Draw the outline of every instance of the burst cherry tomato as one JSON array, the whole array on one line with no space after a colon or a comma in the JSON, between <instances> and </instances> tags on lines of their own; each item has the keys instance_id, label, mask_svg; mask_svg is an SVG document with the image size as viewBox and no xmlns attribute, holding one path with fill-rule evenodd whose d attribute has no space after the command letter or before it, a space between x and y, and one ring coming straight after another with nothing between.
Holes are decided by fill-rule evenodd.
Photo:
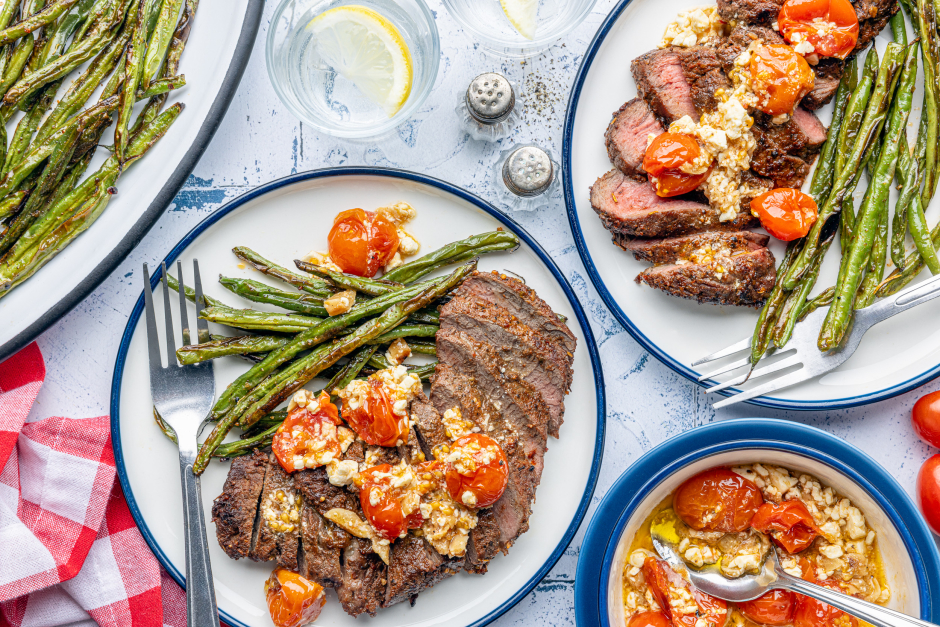
<instances>
[{"instance_id":1,"label":"burst cherry tomato","mask_svg":"<svg viewBox=\"0 0 940 627\"><path fill-rule=\"evenodd\" d=\"M706 627L698 624L699 620L705 619L707 627L723 627L727 618L727 604L721 600L706 594L693 587L665 562L649 556L643 564L642 571L652 594L663 611L675 627ZM669 593L671 588L681 588L687 590L696 603L697 611L688 612L688 604Z\"/></svg>"},{"instance_id":2,"label":"burst cherry tomato","mask_svg":"<svg viewBox=\"0 0 940 627\"><path fill-rule=\"evenodd\" d=\"M717 467L707 470L685 481L675 492L673 503L674 509L681 520L690 527L696 530L731 532L743 531L749 528L753 516L764 502L761 492L754 483L726 468Z\"/></svg>"},{"instance_id":3,"label":"burst cherry tomato","mask_svg":"<svg viewBox=\"0 0 940 627\"><path fill-rule=\"evenodd\" d=\"M403 536L408 529L420 527L423 522L419 507L420 498L416 491L394 487L392 482L397 478L392 474L393 468L388 463L367 469L360 474L357 483L360 488L360 503L364 513L378 536L391 541ZM409 469L404 472L415 472Z\"/></svg>"},{"instance_id":4,"label":"burst cherry tomato","mask_svg":"<svg viewBox=\"0 0 940 627\"><path fill-rule=\"evenodd\" d=\"M805 236L815 222L818 216L817 205L813 199L799 190L788 188L777 188L763 193L751 201L751 209L759 218L763 227L774 237L783 241L790 241Z\"/></svg>"},{"instance_id":5,"label":"burst cherry tomato","mask_svg":"<svg viewBox=\"0 0 940 627\"><path fill-rule=\"evenodd\" d=\"M917 435L927 443L940 449L940 390L925 395L915 403L912 412L912 425Z\"/></svg>"},{"instance_id":6,"label":"burst cherry tomato","mask_svg":"<svg viewBox=\"0 0 940 627\"><path fill-rule=\"evenodd\" d=\"M770 533L775 541L790 553L795 554L809 547L820 532L812 516L802 501L794 499L782 502L778 505L771 503L764 503L759 509L751 521L751 527L763 533Z\"/></svg>"},{"instance_id":7,"label":"burst cherry tomato","mask_svg":"<svg viewBox=\"0 0 940 627\"><path fill-rule=\"evenodd\" d=\"M685 134L666 132L656 137L647 148L644 158L644 167L657 194L662 197L669 197L693 191L708 177L711 167L699 174L689 174L680 169L684 166L688 169L701 154L701 148L694 138Z\"/></svg>"},{"instance_id":8,"label":"burst cherry tomato","mask_svg":"<svg viewBox=\"0 0 940 627\"><path fill-rule=\"evenodd\" d=\"M496 502L504 492L508 476L508 465L504 452L496 441L486 435L471 433L457 439L451 447L446 459L445 477L448 491L455 500L469 507L476 508L488 507Z\"/></svg>"},{"instance_id":9,"label":"burst cherry tomato","mask_svg":"<svg viewBox=\"0 0 940 627\"><path fill-rule=\"evenodd\" d=\"M749 64L754 90L758 97L758 109L769 115L791 114L798 103L814 86L815 77L806 60L786 44L762 45L753 53Z\"/></svg>"},{"instance_id":10,"label":"burst cherry tomato","mask_svg":"<svg viewBox=\"0 0 940 627\"><path fill-rule=\"evenodd\" d=\"M265 595L271 618L276 627L299 627L316 620L320 614L326 600L322 586L286 569L277 568L265 583Z\"/></svg>"},{"instance_id":11,"label":"burst cherry tomato","mask_svg":"<svg viewBox=\"0 0 940 627\"><path fill-rule=\"evenodd\" d=\"M315 403L310 403L305 407L295 406L278 429L272 441L272 449L284 470L289 473L305 468L313 468L323 465L329 461L322 456L337 458L343 453L337 434L337 425L342 424L338 416L337 407L331 402L328 394L322 392Z\"/></svg>"},{"instance_id":12,"label":"burst cherry tomato","mask_svg":"<svg viewBox=\"0 0 940 627\"><path fill-rule=\"evenodd\" d=\"M396 446L399 441L404 441L409 428L407 416L398 416L393 410L393 404L382 382L371 378L362 383L368 387L364 395L358 397L354 409L348 397L343 399L343 417L363 440L369 444L390 447Z\"/></svg>"},{"instance_id":13,"label":"burst cherry tomato","mask_svg":"<svg viewBox=\"0 0 940 627\"><path fill-rule=\"evenodd\" d=\"M392 259L399 246L399 239L396 226L382 215L356 208L344 211L337 215L328 236L330 258L345 272L365 277L371 277Z\"/></svg>"},{"instance_id":14,"label":"burst cherry tomato","mask_svg":"<svg viewBox=\"0 0 940 627\"><path fill-rule=\"evenodd\" d=\"M796 594L793 627L858 627L859 623L855 618L827 604L804 595ZM820 581L816 579L814 570L807 560L801 560L802 578L806 581L844 593L838 582L833 580Z\"/></svg>"},{"instance_id":15,"label":"burst cherry tomato","mask_svg":"<svg viewBox=\"0 0 940 627\"><path fill-rule=\"evenodd\" d=\"M934 533L940 535L940 454L935 454L926 461L918 474L917 485L918 503L928 525Z\"/></svg>"},{"instance_id":16,"label":"burst cherry tomato","mask_svg":"<svg viewBox=\"0 0 940 627\"><path fill-rule=\"evenodd\" d=\"M737 603L738 608L744 616L754 622L765 625L774 626L788 625L792 623L795 607L795 598L792 592L780 590L773 590L752 601Z\"/></svg>"},{"instance_id":17,"label":"burst cherry tomato","mask_svg":"<svg viewBox=\"0 0 940 627\"><path fill-rule=\"evenodd\" d=\"M789 44L795 44L805 40L813 45L815 53L821 56L845 59L855 47L859 32L859 22L854 8L848 0L787 0L779 12L777 21L781 33Z\"/></svg>"},{"instance_id":18,"label":"burst cherry tomato","mask_svg":"<svg viewBox=\"0 0 940 627\"><path fill-rule=\"evenodd\" d=\"M627 627L672 627L667 616L661 612L655 612L649 611L647 612L641 612L633 615L627 624Z\"/></svg>"}]
</instances>

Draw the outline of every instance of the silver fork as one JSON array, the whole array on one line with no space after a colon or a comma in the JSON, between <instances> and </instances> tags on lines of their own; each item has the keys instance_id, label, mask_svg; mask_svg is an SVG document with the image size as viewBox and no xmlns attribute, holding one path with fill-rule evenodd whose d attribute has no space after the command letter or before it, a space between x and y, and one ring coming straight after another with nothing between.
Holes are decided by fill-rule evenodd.
<instances>
[{"instance_id":1,"label":"silver fork","mask_svg":"<svg viewBox=\"0 0 940 627\"><path fill-rule=\"evenodd\" d=\"M817 348L817 339L828 309L818 309L810 314L795 327L791 340L785 347L776 351L775 356L790 355L786 358L742 374L724 382L708 388L705 393L716 392L796 366L801 367L794 371L715 403L716 409L752 399L815 377L835 369L851 357L867 330L879 322L940 296L940 274L863 309L854 312L854 323L842 347L823 353ZM750 349L751 339L747 338L726 348L711 354L690 365L695 366L731 356ZM749 355L699 377L700 382L710 380L717 376L751 365Z\"/></svg>"},{"instance_id":2,"label":"silver fork","mask_svg":"<svg viewBox=\"0 0 940 627\"><path fill-rule=\"evenodd\" d=\"M165 263L161 264L166 332L166 347L167 366L163 367L149 272L146 262L143 269L152 400L155 408L175 433L178 442L183 501L185 536L187 623L189 627L219 626L219 618L212 578L199 477L192 472L198 449L198 438L214 399L215 385L212 361L181 367L177 361ZM179 298L183 345L190 345L190 336L182 264L178 261ZM197 312L205 308L198 265L194 259L194 284ZM208 322L197 316L198 342L209 341Z\"/></svg>"}]
</instances>

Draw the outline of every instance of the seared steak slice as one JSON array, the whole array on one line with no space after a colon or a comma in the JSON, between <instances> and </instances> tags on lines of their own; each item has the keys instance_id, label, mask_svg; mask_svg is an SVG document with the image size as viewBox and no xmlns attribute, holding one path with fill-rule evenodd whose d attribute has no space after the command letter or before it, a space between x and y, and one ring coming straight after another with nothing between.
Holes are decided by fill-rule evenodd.
<instances>
[{"instance_id":1,"label":"seared steak slice","mask_svg":"<svg viewBox=\"0 0 940 627\"><path fill-rule=\"evenodd\" d=\"M822 145L826 140L826 128L821 122L815 114L799 105L794 111L789 123L795 125L799 132L805 140L804 155L808 156L816 153L820 150Z\"/></svg>"},{"instance_id":2,"label":"seared steak slice","mask_svg":"<svg viewBox=\"0 0 940 627\"><path fill-rule=\"evenodd\" d=\"M730 254L757 250L766 247L770 237L750 231L708 231L700 233L661 239L634 239L617 243L623 249L633 253L634 258L656 264L664 264L673 263L680 259L688 259L693 253L707 249L715 251L723 250Z\"/></svg>"},{"instance_id":3,"label":"seared steak slice","mask_svg":"<svg viewBox=\"0 0 940 627\"><path fill-rule=\"evenodd\" d=\"M770 26L776 19L784 0L717 0L718 12L724 21L733 23L742 22L765 26Z\"/></svg>"},{"instance_id":4,"label":"seared steak slice","mask_svg":"<svg viewBox=\"0 0 940 627\"><path fill-rule=\"evenodd\" d=\"M325 587L335 588L342 584L341 556L345 547L351 537L346 531L321 516L313 505L305 501L302 518L303 576Z\"/></svg>"},{"instance_id":5,"label":"seared steak slice","mask_svg":"<svg viewBox=\"0 0 940 627\"><path fill-rule=\"evenodd\" d=\"M624 173L641 176L645 175L643 163L649 136L657 136L666 131L643 99L636 98L624 104L614 115L605 134L605 141L608 155L613 165Z\"/></svg>"},{"instance_id":6,"label":"seared steak slice","mask_svg":"<svg viewBox=\"0 0 940 627\"><path fill-rule=\"evenodd\" d=\"M328 511L335 508L340 508L354 510L355 504L358 500L355 496L342 487L332 485L329 480L324 466L312 469L305 469L293 474L295 488L302 495L304 502L310 504L319 514L323 515Z\"/></svg>"},{"instance_id":7,"label":"seared steak slice","mask_svg":"<svg viewBox=\"0 0 940 627\"><path fill-rule=\"evenodd\" d=\"M417 400L412 403L410 411L415 423L415 427L422 450L427 459L433 459L432 451L435 447L449 442L440 414L428 400Z\"/></svg>"},{"instance_id":8,"label":"seared steak slice","mask_svg":"<svg viewBox=\"0 0 940 627\"><path fill-rule=\"evenodd\" d=\"M733 68L735 59L748 48L753 41L760 40L766 45L781 44L785 42L778 32L769 27L748 24L743 22L736 25L728 36L722 39L715 48L718 59L726 72Z\"/></svg>"},{"instance_id":9,"label":"seared steak slice","mask_svg":"<svg viewBox=\"0 0 940 627\"><path fill-rule=\"evenodd\" d=\"M757 251L736 255L726 262L719 262L724 270L720 275L716 272L715 264L707 265L692 264L655 266L640 273L635 280L675 296L696 300L702 303L711 303L724 305L761 306L774 285L776 276L774 257L768 248L763 248Z\"/></svg>"},{"instance_id":10,"label":"seared steak slice","mask_svg":"<svg viewBox=\"0 0 940 627\"><path fill-rule=\"evenodd\" d=\"M337 590L337 594L344 610L354 617L364 613L374 616L384 600L387 580L387 567L371 549L370 541L351 537L343 550L342 567L342 584Z\"/></svg>"},{"instance_id":11,"label":"seared steak slice","mask_svg":"<svg viewBox=\"0 0 940 627\"><path fill-rule=\"evenodd\" d=\"M687 115L698 121L698 116L692 96L692 92L679 56L674 48L667 48L650 51L633 60L631 64L631 69L639 94L650 106L654 112L668 123Z\"/></svg>"},{"instance_id":12,"label":"seared steak slice","mask_svg":"<svg viewBox=\"0 0 940 627\"><path fill-rule=\"evenodd\" d=\"M499 553L501 536L500 521L494 506L483 510L479 511L477 525L470 533L465 564L465 570L475 574L484 574L487 570L487 563Z\"/></svg>"},{"instance_id":13,"label":"seared steak slice","mask_svg":"<svg viewBox=\"0 0 940 627\"><path fill-rule=\"evenodd\" d=\"M296 572L298 564L301 501L295 488L292 477L283 470L272 453L269 459L259 506L260 521L257 539L249 556L252 560L259 561L277 560L278 565Z\"/></svg>"},{"instance_id":14,"label":"seared steak slice","mask_svg":"<svg viewBox=\"0 0 940 627\"><path fill-rule=\"evenodd\" d=\"M442 556L422 538L410 534L397 540L391 545L387 578L388 582L382 607L389 607L406 600L413 599L422 591L434 585L445 578L458 572L460 568L460 560L449 559Z\"/></svg>"},{"instance_id":15,"label":"seared steak slice","mask_svg":"<svg viewBox=\"0 0 940 627\"><path fill-rule=\"evenodd\" d=\"M859 23L859 36L853 54L857 53L865 49L868 45L881 31L892 17L900 8L897 0L854 0L853 4Z\"/></svg>"},{"instance_id":16,"label":"seared steak slice","mask_svg":"<svg viewBox=\"0 0 940 627\"><path fill-rule=\"evenodd\" d=\"M596 181L591 189L591 203L606 228L616 234L643 237L665 237L710 229L741 230L757 222L748 212L740 212L735 219L725 222L719 222L719 212L706 204L681 198L662 198L657 195L648 181L641 181L625 176L619 170L611 170Z\"/></svg>"},{"instance_id":17,"label":"seared steak slice","mask_svg":"<svg viewBox=\"0 0 940 627\"><path fill-rule=\"evenodd\" d=\"M792 117L783 124L774 124L768 116L761 114L755 115L755 123L752 128L757 144L751 160L751 170L757 174L772 179L776 187L800 188L826 136L825 128L812 112L797 106Z\"/></svg>"},{"instance_id":18,"label":"seared steak slice","mask_svg":"<svg viewBox=\"0 0 940 627\"><path fill-rule=\"evenodd\" d=\"M801 100L801 106L811 111L817 110L829 102L834 96L840 82L844 69L844 62L836 58L821 58L818 64L812 67L815 75L815 81L813 89Z\"/></svg>"},{"instance_id":19,"label":"seared steak slice","mask_svg":"<svg viewBox=\"0 0 940 627\"><path fill-rule=\"evenodd\" d=\"M715 92L719 89L726 89L730 87L730 83L723 71L718 57L714 48L705 46L695 46L686 48L680 47L674 49L680 60L686 81L690 88L690 94L696 110L699 114L712 110L717 106L718 102L715 97ZM693 119L698 119L693 115Z\"/></svg>"},{"instance_id":20,"label":"seared steak slice","mask_svg":"<svg viewBox=\"0 0 940 627\"><path fill-rule=\"evenodd\" d=\"M268 463L268 454L256 449L251 455L238 457L233 460L221 494L215 499L212 510L212 519L216 526L217 539L221 547L230 558L237 559L250 555L254 537L258 531L258 507Z\"/></svg>"}]
</instances>

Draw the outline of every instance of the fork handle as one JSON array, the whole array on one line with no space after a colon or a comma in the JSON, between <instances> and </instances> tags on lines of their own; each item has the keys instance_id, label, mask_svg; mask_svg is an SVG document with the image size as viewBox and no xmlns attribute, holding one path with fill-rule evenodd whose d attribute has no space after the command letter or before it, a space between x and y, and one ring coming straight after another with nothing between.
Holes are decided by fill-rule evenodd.
<instances>
[{"instance_id":1,"label":"fork handle","mask_svg":"<svg viewBox=\"0 0 940 627\"><path fill-rule=\"evenodd\" d=\"M183 497L183 506L185 537L187 627L196 627L219 626L219 618L211 571L205 521L201 496L200 478L192 472L196 456L194 452L185 452L180 450L180 466Z\"/></svg>"},{"instance_id":2,"label":"fork handle","mask_svg":"<svg viewBox=\"0 0 940 627\"><path fill-rule=\"evenodd\" d=\"M779 578L774 587L788 590L811 597L841 610L876 627L938 627L934 624L901 613L803 580L778 571Z\"/></svg>"},{"instance_id":3,"label":"fork handle","mask_svg":"<svg viewBox=\"0 0 940 627\"><path fill-rule=\"evenodd\" d=\"M940 274L902 291L895 295L856 312L857 322L863 322L867 328L897 314L940 296Z\"/></svg>"}]
</instances>

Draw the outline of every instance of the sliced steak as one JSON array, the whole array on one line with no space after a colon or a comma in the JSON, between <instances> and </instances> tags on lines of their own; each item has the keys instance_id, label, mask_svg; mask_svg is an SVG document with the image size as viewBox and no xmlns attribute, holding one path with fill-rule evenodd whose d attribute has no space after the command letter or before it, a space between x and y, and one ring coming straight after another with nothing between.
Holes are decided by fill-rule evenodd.
<instances>
[{"instance_id":1,"label":"sliced steak","mask_svg":"<svg viewBox=\"0 0 940 627\"><path fill-rule=\"evenodd\" d=\"M679 57L686 81L689 85L691 98L698 114L714 110L718 103L714 93L719 89L728 89L730 84L723 70L715 49L709 46L675 47L675 52ZM697 120L697 115L692 117Z\"/></svg>"},{"instance_id":2,"label":"sliced steak","mask_svg":"<svg viewBox=\"0 0 940 627\"><path fill-rule=\"evenodd\" d=\"M801 106L811 111L817 110L829 102L834 96L840 82L844 69L844 62L836 58L822 58L817 65L812 67L815 77L814 87L801 101Z\"/></svg>"},{"instance_id":3,"label":"sliced steak","mask_svg":"<svg viewBox=\"0 0 940 627\"><path fill-rule=\"evenodd\" d=\"M643 99L636 98L624 104L614 115L605 134L605 141L608 155L613 165L626 174L644 176L643 161L650 135L655 137L666 131L663 126Z\"/></svg>"},{"instance_id":4,"label":"sliced steak","mask_svg":"<svg viewBox=\"0 0 940 627\"><path fill-rule=\"evenodd\" d=\"M342 584L341 558L344 548L350 539L350 535L344 530L321 516L313 505L305 501L302 518L303 576L325 587L336 588Z\"/></svg>"},{"instance_id":5,"label":"sliced steak","mask_svg":"<svg viewBox=\"0 0 940 627\"><path fill-rule=\"evenodd\" d=\"M759 40L768 45L780 44L785 43L780 34L769 27L747 24L742 22L736 25L728 36L718 42L715 49L718 59L725 71L730 71L733 67L735 59L748 48L753 41Z\"/></svg>"},{"instance_id":6,"label":"sliced steak","mask_svg":"<svg viewBox=\"0 0 940 627\"><path fill-rule=\"evenodd\" d=\"M409 534L405 537L397 540L391 545L387 578L388 582L382 607L388 607L409 599L413 600L422 591L459 571L461 560L448 559L442 556L422 538Z\"/></svg>"},{"instance_id":7,"label":"sliced steak","mask_svg":"<svg viewBox=\"0 0 940 627\"><path fill-rule=\"evenodd\" d=\"M256 449L251 455L234 458L232 462L221 494L215 499L212 510L212 519L215 524L218 542L227 555L233 559L248 557L257 534L259 524L258 509L268 463L268 454Z\"/></svg>"},{"instance_id":8,"label":"sliced steak","mask_svg":"<svg viewBox=\"0 0 940 627\"><path fill-rule=\"evenodd\" d=\"M756 25L769 26L775 21L783 4L783 0L717 0L718 13L724 21L735 24L739 22L745 22Z\"/></svg>"},{"instance_id":9,"label":"sliced steak","mask_svg":"<svg viewBox=\"0 0 940 627\"><path fill-rule=\"evenodd\" d=\"M465 565L465 569L469 572L476 574L484 574L487 570L487 563L498 554L500 547L501 532L500 527L500 520L494 507L479 511L477 526L470 532Z\"/></svg>"},{"instance_id":10,"label":"sliced steak","mask_svg":"<svg viewBox=\"0 0 940 627\"><path fill-rule=\"evenodd\" d=\"M615 234L642 237L665 237L712 229L741 230L757 222L748 212L740 212L735 219L725 222L719 222L719 212L706 204L681 198L662 198L657 195L648 181L640 181L626 176L618 170L611 170L595 182L591 189L591 203L606 228Z\"/></svg>"},{"instance_id":11,"label":"sliced steak","mask_svg":"<svg viewBox=\"0 0 940 627\"><path fill-rule=\"evenodd\" d=\"M853 54L864 50L873 39L877 36L900 7L897 0L854 0L853 4L859 21L859 36Z\"/></svg>"},{"instance_id":12,"label":"sliced steak","mask_svg":"<svg viewBox=\"0 0 940 627\"><path fill-rule=\"evenodd\" d=\"M769 249L763 248L757 251L737 255L722 263L723 273L717 275L714 263L708 266L690 263L682 265L663 265L647 269L637 276L635 280L675 296L696 300L701 303L711 303L723 305L760 306L774 286L776 275L774 258Z\"/></svg>"},{"instance_id":13,"label":"sliced steak","mask_svg":"<svg viewBox=\"0 0 940 627\"><path fill-rule=\"evenodd\" d=\"M415 422L415 428L423 453L427 459L433 459L433 449L437 446L449 443L440 414L428 400L415 400L411 406L411 414Z\"/></svg>"},{"instance_id":14,"label":"sliced steak","mask_svg":"<svg viewBox=\"0 0 940 627\"><path fill-rule=\"evenodd\" d=\"M791 117L790 123L796 126L800 133L805 139L804 155L815 154L820 150L822 145L826 140L827 134L827 130L815 114L799 105Z\"/></svg>"},{"instance_id":15,"label":"sliced steak","mask_svg":"<svg viewBox=\"0 0 940 627\"><path fill-rule=\"evenodd\" d=\"M354 509L354 503L359 501L356 497L342 487L332 485L329 480L324 466L312 469L307 469L294 473L293 477L296 489L301 495L305 503L310 504L322 516L328 511L335 508Z\"/></svg>"},{"instance_id":16,"label":"sliced steak","mask_svg":"<svg viewBox=\"0 0 940 627\"><path fill-rule=\"evenodd\" d=\"M752 128L757 144L751 160L751 168L754 173L772 179L776 187L800 188L826 136L825 128L814 114L798 106L792 117L783 124L774 124L768 116L761 114L755 115L755 123Z\"/></svg>"},{"instance_id":17,"label":"sliced steak","mask_svg":"<svg viewBox=\"0 0 940 627\"><path fill-rule=\"evenodd\" d=\"M687 114L697 121L698 116L692 96L691 87L687 81L680 57L675 48L668 48L650 51L633 60L631 64L631 69L639 94L650 106L655 113L669 124Z\"/></svg>"},{"instance_id":18,"label":"sliced steak","mask_svg":"<svg viewBox=\"0 0 940 627\"><path fill-rule=\"evenodd\" d=\"M337 590L337 594L344 610L354 617L364 613L374 616L384 600L387 581L387 567L371 549L370 541L352 537L343 550L342 563L342 584Z\"/></svg>"},{"instance_id":19,"label":"sliced steak","mask_svg":"<svg viewBox=\"0 0 940 627\"><path fill-rule=\"evenodd\" d=\"M258 535L249 557L256 561L268 561L276 559L280 566L296 572L298 568L298 554L299 548L301 501L295 488L293 478L282 469L273 454L270 454L259 506L260 519Z\"/></svg>"},{"instance_id":20,"label":"sliced steak","mask_svg":"<svg viewBox=\"0 0 940 627\"><path fill-rule=\"evenodd\" d=\"M770 237L750 231L708 231L700 233L661 239L634 239L617 244L623 249L633 253L634 258L656 264L669 264L681 259L689 259L691 255L709 250L715 251L722 250L730 254L753 251L766 247Z\"/></svg>"}]
</instances>

